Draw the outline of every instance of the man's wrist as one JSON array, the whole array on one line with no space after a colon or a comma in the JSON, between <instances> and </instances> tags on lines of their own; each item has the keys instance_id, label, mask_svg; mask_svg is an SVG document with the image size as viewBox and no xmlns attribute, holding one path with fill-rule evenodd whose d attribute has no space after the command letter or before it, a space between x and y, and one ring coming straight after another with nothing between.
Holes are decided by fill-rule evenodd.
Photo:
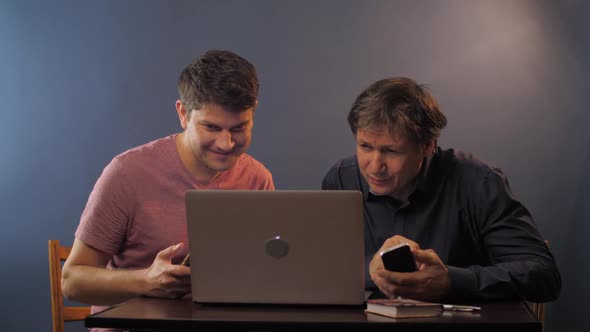
<instances>
[{"instance_id":1,"label":"man's wrist","mask_svg":"<svg viewBox=\"0 0 590 332\"><path fill-rule=\"evenodd\" d=\"M138 270L134 270L130 271L131 273L129 280L130 280L131 284L129 288L132 294L136 296L149 295L151 291L151 287L147 278L147 273L148 269L142 269Z\"/></svg>"},{"instance_id":2,"label":"man's wrist","mask_svg":"<svg viewBox=\"0 0 590 332\"><path fill-rule=\"evenodd\" d=\"M451 278L450 273L448 267L445 266L444 270L444 274L442 279L441 288L441 296L439 297L443 298L447 297L450 292L451 286Z\"/></svg>"}]
</instances>

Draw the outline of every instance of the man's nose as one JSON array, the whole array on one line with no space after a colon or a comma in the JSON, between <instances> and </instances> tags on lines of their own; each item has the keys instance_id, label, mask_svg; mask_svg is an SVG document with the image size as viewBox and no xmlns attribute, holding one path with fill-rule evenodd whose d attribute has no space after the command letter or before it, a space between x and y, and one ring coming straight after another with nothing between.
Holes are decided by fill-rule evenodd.
<instances>
[{"instance_id":1,"label":"man's nose","mask_svg":"<svg viewBox=\"0 0 590 332\"><path fill-rule=\"evenodd\" d=\"M374 174L378 174L384 172L386 169L386 164L384 161L383 155L379 152L375 152L371 155L370 160L369 169L370 173Z\"/></svg>"},{"instance_id":2,"label":"man's nose","mask_svg":"<svg viewBox=\"0 0 590 332\"><path fill-rule=\"evenodd\" d=\"M230 131L226 130L222 130L219 134L218 139L217 137L216 144L217 148L224 152L228 152L232 150L235 145L235 142L232 135Z\"/></svg>"}]
</instances>

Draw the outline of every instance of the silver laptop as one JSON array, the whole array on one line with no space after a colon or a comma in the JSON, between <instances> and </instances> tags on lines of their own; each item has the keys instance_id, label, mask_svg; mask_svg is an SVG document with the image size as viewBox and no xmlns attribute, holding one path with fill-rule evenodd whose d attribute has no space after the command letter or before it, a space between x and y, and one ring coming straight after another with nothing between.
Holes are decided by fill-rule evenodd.
<instances>
[{"instance_id":1,"label":"silver laptop","mask_svg":"<svg viewBox=\"0 0 590 332\"><path fill-rule=\"evenodd\" d=\"M362 193L355 191L244 191L221 190L192 190L186 192L186 209L189 238L192 293L193 301L201 303L311 304L332 305L359 305L364 303L364 261L363 214Z\"/></svg>"}]
</instances>

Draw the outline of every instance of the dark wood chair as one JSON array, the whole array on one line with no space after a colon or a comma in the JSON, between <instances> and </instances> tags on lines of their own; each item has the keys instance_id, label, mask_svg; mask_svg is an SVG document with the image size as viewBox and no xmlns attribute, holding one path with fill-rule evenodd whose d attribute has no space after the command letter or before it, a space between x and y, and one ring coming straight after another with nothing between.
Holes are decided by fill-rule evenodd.
<instances>
[{"instance_id":1,"label":"dark wood chair","mask_svg":"<svg viewBox=\"0 0 590 332\"><path fill-rule=\"evenodd\" d=\"M533 312L539 320L540 321L544 323L545 317L545 304L543 303L532 303L532 310Z\"/></svg>"},{"instance_id":2,"label":"dark wood chair","mask_svg":"<svg viewBox=\"0 0 590 332\"><path fill-rule=\"evenodd\" d=\"M543 303L539 303L529 302L530 306L533 313L537 318L543 325L543 329L544 331L545 313L545 304ZM547 246L548 249L549 247L549 241L545 239L545 243Z\"/></svg>"},{"instance_id":3,"label":"dark wood chair","mask_svg":"<svg viewBox=\"0 0 590 332\"><path fill-rule=\"evenodd\" d=\"M49 240L48 246L49 258L49 266L52 316L52 328L53 332L64 332L64 322L84 320L90 313L90 307L86 306L65 306L64 304L61 286L61 278L62 262L67 259L71 251L71 247L61 246L58 240Z\"/></svg>"}]
</instances>

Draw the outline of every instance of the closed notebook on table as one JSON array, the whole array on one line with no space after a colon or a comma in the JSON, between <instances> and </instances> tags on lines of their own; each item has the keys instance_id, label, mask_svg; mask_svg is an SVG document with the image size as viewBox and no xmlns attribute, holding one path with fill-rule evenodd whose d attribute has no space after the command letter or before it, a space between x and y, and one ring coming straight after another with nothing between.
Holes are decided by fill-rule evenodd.
<instances>
[{"instance_id":1,"label":"closed notebook on table","mask_svg":"<svg viewBox=\"0 0 590 332\"><path fill-rule=\"evenodd\" d=\"M441 315L443 311L443 304L425 302L406 299L371 299L367 301L367 308L365 312L393 318L411 318L432 317L436 317Z\"/></svg>"}]
</instances>

